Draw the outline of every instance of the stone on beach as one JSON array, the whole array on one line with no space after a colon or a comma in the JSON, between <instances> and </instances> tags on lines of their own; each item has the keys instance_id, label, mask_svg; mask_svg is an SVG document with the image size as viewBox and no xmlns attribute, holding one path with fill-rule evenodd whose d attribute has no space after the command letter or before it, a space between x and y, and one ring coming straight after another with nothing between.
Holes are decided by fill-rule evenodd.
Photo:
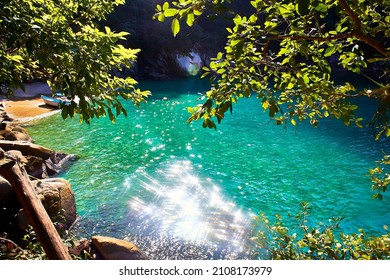
<instances>
[{"instance_id":1,"label":"stone on beach","mask_svg":"<svg viewBox=\"0 0 390 280\"><path fill-rule=\"evenodd\" d=\"M110 237L100 236L92 236L92 244L104 260L144 260L148 259L133 243L123 240Z\"/></svg>"}]
</instances>

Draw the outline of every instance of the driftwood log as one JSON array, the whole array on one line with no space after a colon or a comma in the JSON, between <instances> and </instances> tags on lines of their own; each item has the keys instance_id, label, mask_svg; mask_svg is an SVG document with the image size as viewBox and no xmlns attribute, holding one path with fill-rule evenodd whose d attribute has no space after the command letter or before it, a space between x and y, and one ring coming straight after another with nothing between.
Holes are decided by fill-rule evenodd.
<instances>
[{"instance_id":1,"label":"driftwood log","mask_svg":"<svg viewBox=\"0 0 390 280\"><path fill-rule=\"evenodd\" d=\"M37 234L37 237L45 251L48 258L54 260L71 260L71 256L62 241L50 218L33 188L26 172L19 159L4 152L4 150L0 148L0 173L11 185L15 191L19 201L21 204L26 214L29 221Z\"/></svg>"}]
</instances>

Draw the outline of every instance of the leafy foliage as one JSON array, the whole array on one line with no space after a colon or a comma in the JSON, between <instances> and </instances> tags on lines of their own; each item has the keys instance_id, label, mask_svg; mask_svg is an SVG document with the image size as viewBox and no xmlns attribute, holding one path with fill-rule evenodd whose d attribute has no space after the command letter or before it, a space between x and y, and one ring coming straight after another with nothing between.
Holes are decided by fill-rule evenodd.
<instances>
[{"instance_id":1,"label":"leafy foliage","mask_svg":"<svg viewBox=\"0 0 390 280\"><path fill-rule=\"evenodd\" d=\"M31 226L30 226L27 231L22 240L22 242L25 244L24 249L12 241L8 239L4 238L0 238L0 259L26 260L31 259L40 260L47 259L46 255L43 248L38 241L35 233Z\"/></svg>"},{"instance_id":2,"label":"leafy foliage","mask_svg":"<svg viewBox=\"0 0 390 280\"><path fill-rule=\"evenodd\" d=\"M21 246L8 239L4 237L0 237L0 260L4 259L11 260L48 260L47 256L43 248L38 240L35 232L31 226L27 230L21 241L22 245ZM82 250L79 255L71 254L73 260L89 260L95 257L89 247L88 250ZM75 248L77 245L77 239L68 232L63 236L64 245L69 249Z\"/></svg>"},{"instance_id":3,"label":"leafy foliage","mask_svg":"<svg viewBox=\"0 0 390 280\"><path fill-rule=\"evenodd\" d=\"M117 6L123 4L125 0L105 1L90 0L86 1L73 0L69 1L59 0L55 1L32 0L14 1L3 1L0 10L0 82L4 84L3 94L11 95L14 88L23 87L23 81L27 79L41 79L48 82L53 92L60 91L69 96L72 102L62 108L62 116L66 118L80 114L80 120L89 123L92 118L108 115L113 122L118 114L127 114L121 103L121 99L132 100L134 104L139 105L148 96L149 92L136 89L137 82L132 78L120 78L113 75L113 71L132 66L139 50L125 48L119 42L126 39L127 33L123 32L115 33L107 27L100 31L96 22L101 20Z\"/></svg>"},{"instance_id":4,"label":"leafy foliage","mask_svg":"<svg viewBox=\"0 0 390 280\"><path fill-rule=\"evenodd\" d=\"M262 213L260 220L261 224L265 226L265 229L260 231L253 239L257 246L262 257L280 260L344 260L348 259L363 260L390 260L390 233L385 225L386 233L381 236L376 237L368 236L361 228L357 234L347 234L341 233L337 236L337 230L342 219L333 218L328 225L323 224L313 227L309 226L310 207L308 203L301 203L302 211L295 216L298 225L294 228L290 228L283 224L283 220L281 216L277 215L275 224L271 224L268 218Z\"/></svg>"},{"instance_id":5,"label":"leafy foliage","mask_svg":"<svg viewBox=\"0 0 390 280\"><path fill-rule=\"evenodd\" d=\"M374 199L378 199L382 201L383 197L382 193L387 191L388 186L390 182L390 173L388 165L390 164L390 155L385 155L376 168L372 169L370 169L369 173L372 184L372 190L376 192L373 196Z\"/></svg>"},{"instance_id":6,"label":"leafy foliage","mask_svg":"<svg viewBox=\"0 0 390 280\"><path fill-rule=\"evenodd\" d=\"M260 101L262 108L277 125L297 124L301 121L308 120L312 126L317 127L321 119L331 117L340 119L348 126L353 124L361 128L364 120L356 114L358 107L353 101L362 96L375 100L379 106L369 122L376 134L376 139L390 136L389 117L390 94L389 75L390 1L357 1L333 0L319 1L315 0L273 1L251 0L252 13L248 15L232 14L233 28L226 28L229 33L224 51L217 54L208 67L204 67L203 77L211 75L212 87L206 94L206 98L204 103L188 109L191 115L187 122L203 120L203 127L214 128L225 118L226 112L232 113L234 104L241 99L255 95ZM166 2L161 6L157 6L155 17L161 21L172 16L177 26L180 19L190 25L208 9L213 9L217 15L226 12L231 1L180 0L172 3ZM366 67L379 69L373 78L363 74L375 84L374 88L358 91L350 81L338 85L334 80L334 68L362 75ZM374 176L382 174L382 169L371 170L372 180L377 180L373 189L384 191L387 184L380 186L381 179ZM181 29L175 26L174 36Z\"/></svg>"},{"instance_id":7,"label":"leafy foliage","mask_svg":"<svg viewBox=\"0 0 390 280\"><path fill-rule=\"evenodd\" d=\"M332 116L343 120L346 125L354 123L360 127L362 119L354 116L357 106L350 103L350 99L360 96L367 96L381 100L387 96L389 88L388 84L373 91L366 90L356 93L355 87L350 83L336 85L332 79L332 66L340 67L358 74L371 63L386 63L389 55L389 49L384 42L389 38L390 17L388 1L356 1L332 0L323 1L309 0L287 1L257 1L250 1L254 12L249 16L233 15L234 28L228 28L229 36L224 52L218 53L209 66L204 68L205 76L212 73L219 78L207 94L207 101L191 110L192 115L188 121L203 119L205 127L215 128L214 119L220 122L229 107L243 97L249 97L254 94L260 99L263 108L278 125L289 123L295 125L300 121L308 119L313 126L317 126L320 118ZM232 1L181 0L177 2L172 2L172 6L166 1L163 6L157 6L156 17L160 20L173 16L174 36L180 31L178 19L184 20L189 25L207 9L211 8L218 12L225 11L222 7ZM334 18L330 19L328 14L333 14ZM381 117L386 116L386 112L382 112Z\"/></svg>"}]
</instances>

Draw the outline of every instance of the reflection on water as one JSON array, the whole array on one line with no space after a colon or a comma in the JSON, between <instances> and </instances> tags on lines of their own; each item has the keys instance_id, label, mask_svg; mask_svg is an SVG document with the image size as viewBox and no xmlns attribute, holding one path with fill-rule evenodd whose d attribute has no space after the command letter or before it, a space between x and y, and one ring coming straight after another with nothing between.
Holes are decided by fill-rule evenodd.
<instances>
[{"instance_id":1,"label":"reflection on water","mask_svg":"<svg viewBox=\"0 0 390 280\"><path fill-rule=\"evenodd\" d=\"M138 195L134 197L128 202L129 211L128 218L128 226L136 228L134 235L144 240L141 244L145 244L145 238L150 247L154 243L158 243L170 250L182 250L186 246L198 254L203 254L207 251L205 258L220 258L223 253L225 258L233 258L240 253L241 258L247 248L246 247L248 241L251 215L242 211L231 201L225 199L219 187L213 184L210 180L202 182L193 173L191 161L178 161L167 166L152 177L141 168L134 177L126 179L123 187L127 189L138 188ZM179 240L183 240L177 249L165 243L175 243ZM158 258L165 257L160 255L163 248L158 248ZM192 258L187 254L185 258ZM148 247L148 252L152 251Z\"/></svg>"},{"instance_id":2,"label":"reflection on water","mask_svg":"<svg viewBox=\"0 0 390 280\"><path fill-rule=\"evenodd\" d=\"M227 199L220 187L214 184L211 179L201 180L196 176L191 162L186 160L162 163L161 168L150 175L145 167L140 167L134 174L124 180L118 202L129 196L124 212L117 212L123 207L114 202L102 204L99 214L95 217L81 217L74 228L81 236L99 234L113 236L126 239L135 244L152 259L249 259L253 257L253 247L249 244L251 235L250 231L253 214L243 211L232 201ZM106 221L115 221L110 223Z\"/></svg>"}]
</instances>

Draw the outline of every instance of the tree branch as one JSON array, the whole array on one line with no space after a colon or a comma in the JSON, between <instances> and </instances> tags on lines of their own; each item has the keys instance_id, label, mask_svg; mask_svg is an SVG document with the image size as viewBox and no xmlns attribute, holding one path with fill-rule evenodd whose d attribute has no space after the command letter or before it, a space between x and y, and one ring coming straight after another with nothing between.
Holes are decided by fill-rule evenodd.
<instances>
[{"instance_id":1,"label":"tree branch","mask_svg":"<svg viewBox=\"0 0 390 280\"><path fill-rule=\"evenodd\" d=\"M353 36L367 44L374 48L385 57L389 57L389 53L384 46L383 46L376 40L375 39L368 36L362 32L357 30L357 31L352 32Z\"/></svg>"},{"instance_id":2,"label":"tree branch","mask_svg":"<svg viewBox=\"0 0 390 280\"><path fill-rule=\"evenodd\" d=\"M14 247L23 252L25 250L23 249L14 242L12 240L5 238L0 237L0 241L6 242L13 245Z\"/></svg>"},{"instance_id":3,"label":"tree branch","mask_svg":"<svg viewBox=\"0 0 390 280\"><path fill-rule=\"evenodd\" d=\"M273 41L283 39L287 39L287 38L294 41L302 40L309 41L315 41L324 42L335 41L337 40L350 38L354 37L354 35L351 31L350 33L337 34L337 35L327 37L313 36L304 36L284 35L276 35L269 38L265 44L263 51L263 56L265 57L270 44Z\"/></svg>"},{"instance_id":4,"label":"tree branch","mask_svg":"<svg viewBox=\"0 0 390 280\"><path fill-rule=\"evenodd\" d=\"M351 18L355 24L356 28L356 29L360 31L362 27L362 25L361 21L357 15L357 14L353 12L349 5L347 4L345 0L338 0L340 4L347 13Z\"/></svg>"},{"instance_id":5,"label":"tree branch","mask_svg":"<svg viewBox=\"0 0 390 280\"><path fill-rule=\"evenodd\" d=\"M355 29L356 30L352 31L353 36L369 45L374 48L380 53L384 56L387 57L389 56L389 52L385 49L385 47L381 45L378 41L364 33L362 30L362 23L360 19L356 13L350 7L345 0L338 0L340 4L354 23L355 25Z\"/></svg>"},{"instance_id":6,"label":"tree branch","mask_svg":"<svg viewBox=\"0 0 390 280\"><path fill-rule=\"evenodd\" d=\"M342 39L355 38L367 44L377 50L381 54L386 57L389 57L389 53L383 45L379 43L376 39L371 37L363 32L362 23L358 16L351 8L345 0L338 0L340 4L345 11L352 20L355 26L355 28L350 32L327 37L313 36L305 36L283 35L278 35L270 37L266 42L264 46L263 53L264 58L268 50L269 46L272 41L284 39L288 38L291 40L297 40L316 41L320 42L333 41Z\"/></svg>"}]
</instances>

